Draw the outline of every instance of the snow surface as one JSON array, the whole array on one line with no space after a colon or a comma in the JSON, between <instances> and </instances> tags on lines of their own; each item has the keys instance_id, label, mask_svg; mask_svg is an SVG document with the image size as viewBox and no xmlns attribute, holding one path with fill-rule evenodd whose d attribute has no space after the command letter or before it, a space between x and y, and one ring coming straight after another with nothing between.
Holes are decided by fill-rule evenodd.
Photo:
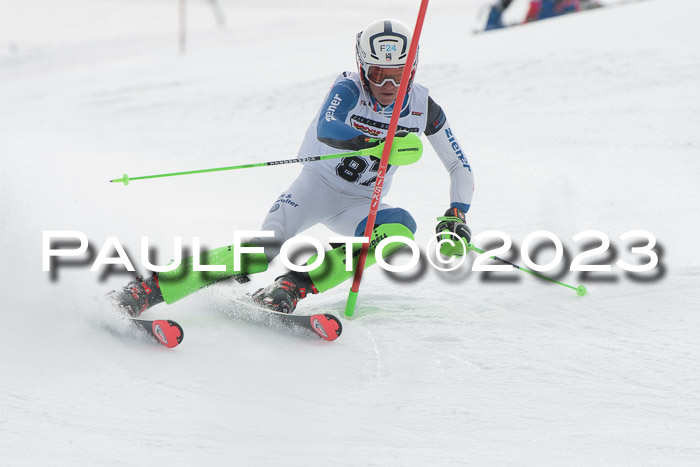
<instances>
[{"instance_id":1,"label":"snow surface","mask_svg":"<svg viewBox=\"0 0 700 467\"><path fill-rule=\"evenodd\" d=\"M174 351L147 343L96 298L132 278L118 269L109 274L89 272L90 262L59 269L56 280L41 270L42 230L85 231L96 253L109 236L117 236L138 264L141 236L148 236L166 260L178 235L190 246L193 235L212 247L232 243L233 231L257 229L270 205L300 170L291 166L136 182L126 187L106 182L126 172L133 176L295 157L304 131L337 73L354 67L354 34L373 19L392 16L414 25L419 1L251 0L223 2L227 27L218 29L208 3L189 1L187 54L177 52L177 2L109 0L0 0L0 279L4 285L0 348L0 465L486 465L697 465L700 461L700 318L697 179L700 174L700 42L698 1L656 0L598 10L472 37L480 3L433 0L424 28L418 77L443 106L474 168L477 186L469 220L475 233L497 228L508 233L518 246L529 233L545 228L564 240L570 258L582 249L570 237L594 228L610 236L617 253L597 260L634 259L619 234L644 229L657 236L662 263L651 274L630 276L615 266L611 274L561 273L560 280L589 287L587 298L516 271L516 282L486 280L465 266L450 275L428 268L400 281L377 268L366 271L355 320L344 320L343 336L333 344L251 324L238 317L231 299L267 283L283 269L278 263L246 285L219 284L175 304L151 309L145 316L175 319L185 327L185 342ZM418 223L417 241L424 246L448 202L447 175L428 145L422 161L399 171L386 201L409 209ZM349 285L301 302L299 313L342 312ZM325 240L330 232L317 226L308 233Z\"/></svg>"}]
</instances>

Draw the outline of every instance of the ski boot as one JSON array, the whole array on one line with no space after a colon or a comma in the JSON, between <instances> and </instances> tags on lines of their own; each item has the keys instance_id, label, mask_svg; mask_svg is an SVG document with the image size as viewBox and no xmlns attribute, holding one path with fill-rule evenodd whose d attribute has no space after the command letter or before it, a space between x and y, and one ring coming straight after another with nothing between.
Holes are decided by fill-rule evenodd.
<instances>
[{"instance_id":1,"label":"ski boot","mask_svg":"<svg viewBox=\"0 0 700 467\"><path fill-rule=\"evenodd\" d=\"M144 279L140 277L130 282L120 290L110 292L108 296L122 312L132 317L137 317L145 310L164 301L163 296L158 283L158 276L154 273L151 277Z\"/></svg>"},{"instance_id":2,"label":"ski boot","mask_svg":"<svg viewBox=\"0 0 700 467\"><path fill-rule=\"evenodd\" d=\"M275 282L264 288L261 288L251 295L252 300L263 307L279 312L289 314L293 313L299 300L304 298L309 294L317 294L318 292L307 273L290 272L282 276L277 277Z\"/></svg>"}]
</instances>

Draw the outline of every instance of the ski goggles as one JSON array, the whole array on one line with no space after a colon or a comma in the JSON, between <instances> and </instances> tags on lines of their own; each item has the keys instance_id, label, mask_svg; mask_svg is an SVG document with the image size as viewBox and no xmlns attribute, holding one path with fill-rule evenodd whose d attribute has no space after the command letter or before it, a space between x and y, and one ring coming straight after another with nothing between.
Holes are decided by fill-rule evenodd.
<instances>
[{"instance_id":1,"label":"ski goggles","mask_svg":"<svg viewBox=\"0 0 700 467\"><path fill-rule=\"evenodd\" d=\"M396 86L400 86L402 75L404 70L404 66L391 68L376 66L369 66L367 73L367 79L377 86L382 86L390 81Z\"/></svg>"}]
</instances>

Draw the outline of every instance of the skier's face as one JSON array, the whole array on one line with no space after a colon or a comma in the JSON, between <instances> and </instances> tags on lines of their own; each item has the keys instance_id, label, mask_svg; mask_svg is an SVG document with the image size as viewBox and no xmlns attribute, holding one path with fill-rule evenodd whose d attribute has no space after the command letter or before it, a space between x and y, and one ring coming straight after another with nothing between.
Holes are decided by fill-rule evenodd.
<instances>
[{"instance_id":1,"label":"skier's face","mask_svg":"<svg viewBox=\"0 0 700 467\"><path fill-rule=\"evenodd\" d=\"M375 84L371 81L369 81L370 90L372 94L382 106L387 106L393 103L396 99L399 90L399 86L395 85L390 81L386 81L383 85L380 86Z\"/></svg>"}]
</instances>

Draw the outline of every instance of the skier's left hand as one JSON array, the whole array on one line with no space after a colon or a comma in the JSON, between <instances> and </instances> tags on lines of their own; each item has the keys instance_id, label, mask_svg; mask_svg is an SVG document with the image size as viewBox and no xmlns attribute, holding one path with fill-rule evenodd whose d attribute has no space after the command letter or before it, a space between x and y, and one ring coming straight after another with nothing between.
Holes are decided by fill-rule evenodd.
<instances>
[{"instance_id":1,"label":"skier's left hand","mask_svg":"<svg viewBox=\"0 0 700 467\"><path fill-rule=\"evenodd\" d=\"M471 241L471 231L465 221L465 213L457 208L449 208L445 213L444 217L437 218L439 222L436 228L436 233L440 234L441 232L446 231L454 233L463 239L468 243Z\"/></svg>"}]
</instances>

